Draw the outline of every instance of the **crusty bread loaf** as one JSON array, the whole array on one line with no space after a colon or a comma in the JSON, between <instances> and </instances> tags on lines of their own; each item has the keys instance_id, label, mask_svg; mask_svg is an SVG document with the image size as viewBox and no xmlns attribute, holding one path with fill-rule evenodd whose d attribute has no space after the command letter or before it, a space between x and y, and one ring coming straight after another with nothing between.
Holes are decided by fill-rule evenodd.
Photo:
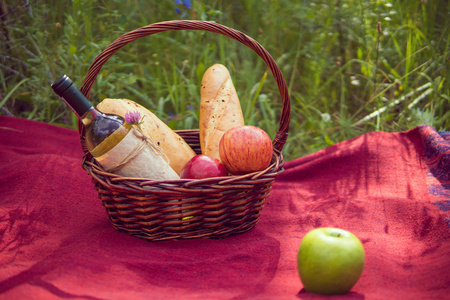
<instances>
[{"instance_id":1,"label":"crusty bread loaf","mask_svg":"<svg viewBox=\"0 0 450 300\"><path fill-rule=\"evenodd\" d=\"M125 117L125 113L128 112L138 111L143 119L143 123L141 126L143 133L153 140L153 142L161 148L169 160L170 165L175 172L179 174L184 166L192 157L196 155L190 146L185 142L183 138L170 128L154 114L141 105L131 100L125 99L113 99L107 98L97 105L97 107L101 112L116 114Z\"/></svg>"},{"instance_id":2,"label":"crusty bread loaf","mask_svg":"<svg viewBox=\"0 0 450 300\"><path fill-rule=\"evenodd\" d=\"M221 138L226 131L232 127L244 125L244 120L239 99L234 86L229 72L227 68L220 64L215 64L206 70L203 77L201 87L201 95L200 116L199 133L201 149L203 154L216 158L220 160L219 149L219 143Z\"/></svg>"}]
</instances>

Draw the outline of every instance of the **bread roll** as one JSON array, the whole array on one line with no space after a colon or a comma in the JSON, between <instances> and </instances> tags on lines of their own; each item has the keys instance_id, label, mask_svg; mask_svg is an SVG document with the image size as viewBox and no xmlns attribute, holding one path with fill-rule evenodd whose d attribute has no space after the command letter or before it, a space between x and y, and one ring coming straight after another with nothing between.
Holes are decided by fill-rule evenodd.
<instances>
[{"instance_id":1,"label":"bread roll","mask_svg":"<svg viewBox=\"0 0 450 300\"><path fill-rule=\"evenodd\" d=\"M200 121L199 128L199 133L201 149L203 154L216 158L220 160L219 149L219 143L221 138L226 131L232 127L244 125L244 120L239 99L229 73L226 67L220 64L215 64L206 70L203 77L201 87Z\"/></svg>"}]
</instances>

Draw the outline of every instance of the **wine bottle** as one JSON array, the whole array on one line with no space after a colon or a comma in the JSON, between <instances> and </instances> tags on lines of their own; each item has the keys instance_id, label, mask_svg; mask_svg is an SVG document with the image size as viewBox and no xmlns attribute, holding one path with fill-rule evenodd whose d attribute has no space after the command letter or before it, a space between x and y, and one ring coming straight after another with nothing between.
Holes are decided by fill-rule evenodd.
<instances>
[{"instance_id":1,"label":"wine bottle","mask_svg":"<svg viewBox=\"0 0 450 300\"><path fill-rule=\"evenodd\" d=\"M132 124L126 122L122 116L103 113L94 107L90 101L75 87L71 79L66 74L58 79L51 85L54 91L71 109L77 116L85 126L85 138L87 149L97 161L107 171L124 176L145 178L162 180L167 179L179 179L178 175L170 166L165 156L162 152L159 147L155 146L153 142L139 130L136 130Z\"/></svg>"},{"instance_id":2,"label":"wine bottle","mask_svg":"<svg viewBox=\"0 0 450 300\"><path fill-rule=\"evenodd\" d=\"M71 79L66 74L58 79L51 85L55 93L62 98L65 102L77 116L85 126L85 139L87 148L94 157L98 157L106 153L122 140L130 130L131 126L126 126L123 117L112 114L105 114L96 109L92 104L74 85Z\"/></svg>"}]
</instances>

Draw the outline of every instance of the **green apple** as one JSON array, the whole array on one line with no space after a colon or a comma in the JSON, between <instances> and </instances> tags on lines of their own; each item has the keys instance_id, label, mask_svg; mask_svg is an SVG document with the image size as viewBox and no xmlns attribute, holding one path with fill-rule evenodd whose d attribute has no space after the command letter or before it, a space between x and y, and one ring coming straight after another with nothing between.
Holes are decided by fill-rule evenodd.
<instances>
[{"instance_id":1,"label":"green apple","mask_svg":"<svg viewBox=\"0 0 450 300\"><path fill-rule=\"evenodd\" d=\"M365 259L365 255L363 246L361 242L355 235L348 231L342 229L326 227L313 229L305 235L302 240L299 248L297 261L300 278L306 292L329 295L348 293L361 276L364 267Z\"/></svg>"}]
</instances>

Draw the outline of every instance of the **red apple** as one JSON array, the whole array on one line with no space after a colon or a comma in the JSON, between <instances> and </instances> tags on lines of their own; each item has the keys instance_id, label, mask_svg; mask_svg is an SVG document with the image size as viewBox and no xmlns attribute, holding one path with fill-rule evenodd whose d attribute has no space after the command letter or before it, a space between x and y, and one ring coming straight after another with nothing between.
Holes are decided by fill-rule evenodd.
<instances>
[{"instance_id":1,"label":"red apple","mask_svg":"<svg viewBox=\"0 0 450 300\"><path fill-rule=\"evenodd\" d=\"M229 172L235 175L241 175L266 169L270 164L272 158L273 150L272 142L268 134L263 130L254 126L236 126L226 131L222 137L219 144L219 152L220 158Z\"/></svg>"},{"instance_id":2,"label":"red apple","mask_svg":"<svg viewBox=\"0 0 450 300\"><path fill-rule=\"evenodd\" d=\"M227 176L228 173L223 163L221 163L218 159L205 155L196 155L188 161L182 169L180 173L180 178L185 179L202 179L206 178Z\"/></svg>"}]
</instances>

